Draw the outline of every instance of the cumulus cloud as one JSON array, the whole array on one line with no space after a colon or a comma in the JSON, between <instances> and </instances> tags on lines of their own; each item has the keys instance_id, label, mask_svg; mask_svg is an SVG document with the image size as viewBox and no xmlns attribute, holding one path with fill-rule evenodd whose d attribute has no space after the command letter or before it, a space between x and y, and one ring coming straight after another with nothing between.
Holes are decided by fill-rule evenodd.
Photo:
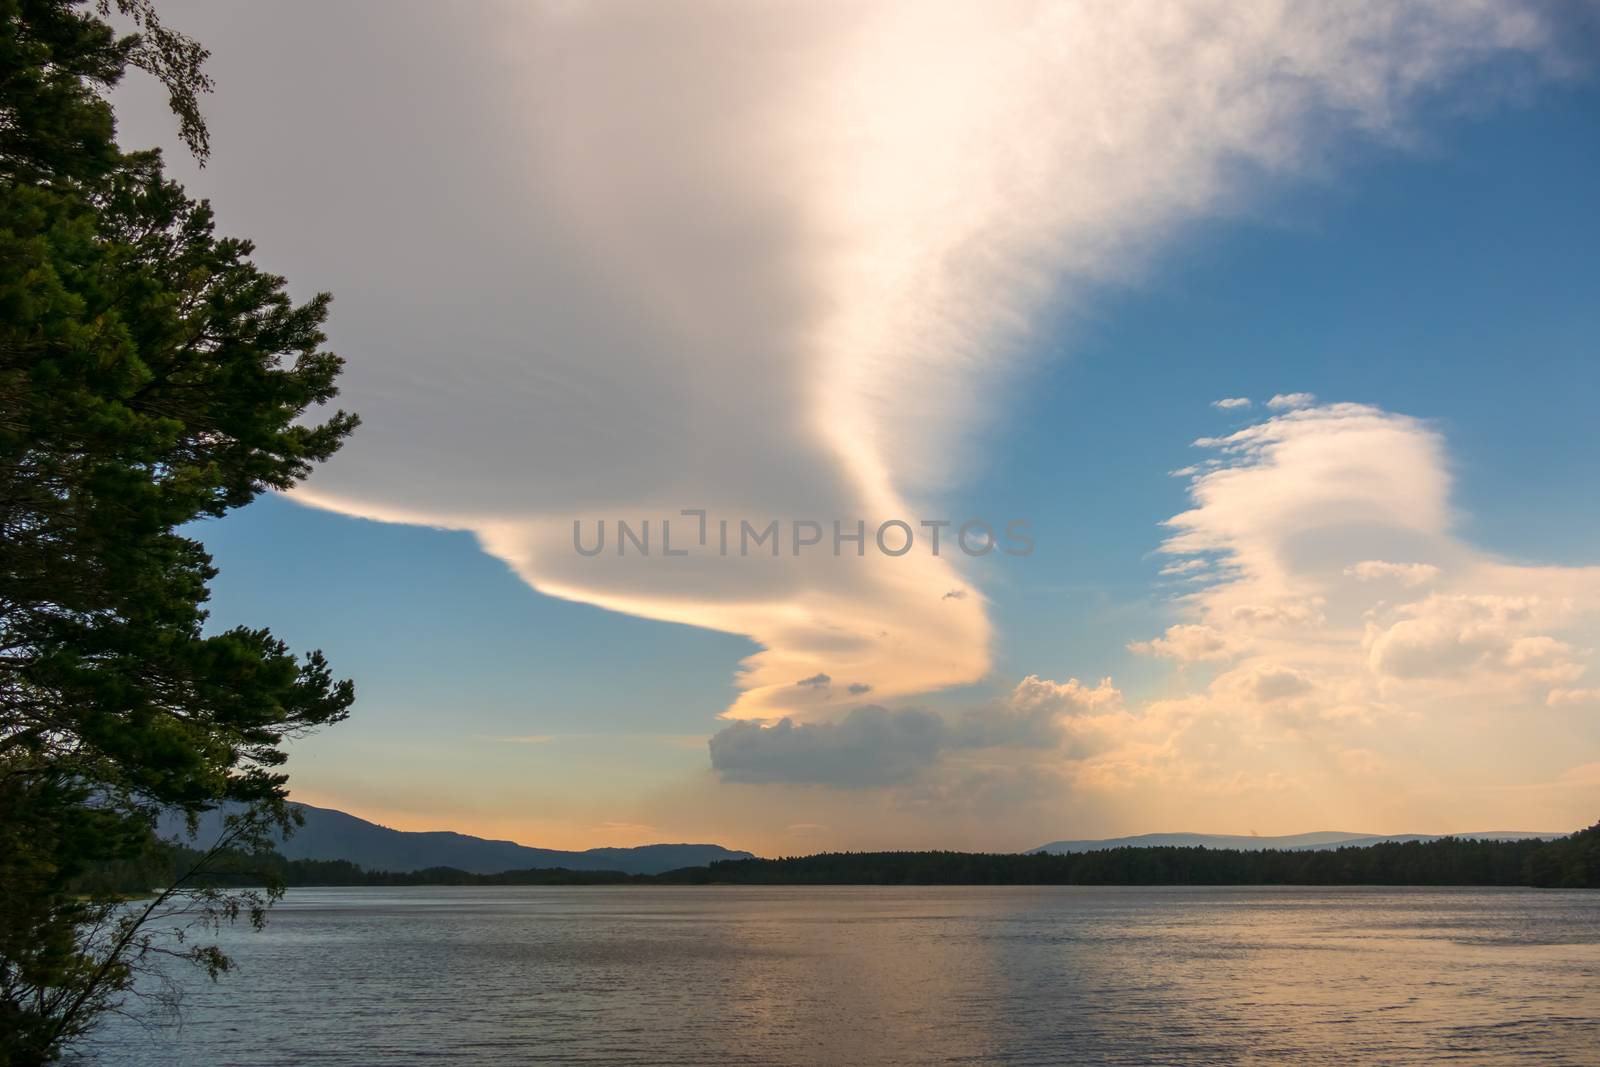
<instances>
[{"instance_id":1,"label":"cumulus cloud","mask_svg":"<svg viewBox=\"0 0 1600 1067\"><path fill-rule=\"evenodd\" d=\"M1552 779L1594 745L1586 714L1600 706L1600 690L1581 684L1593 668L1593 636L1600 621L1600 568L1509 564L1457 536L1444 439L1423 420L1366 405L1332 404L1289 410L1207 444L1223 461L1192 477L1191 507L1169 520L1162 552L1176 561L1200 556L1214 562L1201 582L1173 603L1188 618L1129 648L1187 666L1154 696L1132 700L1108 678L1094 685L1029 676L1003 697L955 715L888 720L862 741L883 769L847 775L853 784L894 785L904 802L943 811L962 804L1041 804L1116 798L1177 819L1190 810L1257 811L1264 796L1316 817L1327 797L1408 798L1420 811L1447 795L1453 805L1478 796L1486 818L1507 810L1510 785L1488 786L1482 759L1515 753L1521 773ZM838 758L822 739L847 736L822 730L808 749L782 723L768 728L739 723L737 736L825 762ZM1531 805L1547 796L1562 821L1580 817L1572 789L1515 786ZM811 771L805 780L836 777L835 772Z\"/></svg>"},{"instance_id":2,"label":"cumulus cloud","mask_svg":"<svg viewBox=\"0 0 1600 1067\"><path fill-rule=\"evenodd\" d=\"M1324 608L1327 598L1320 596L1310 596L1301 598L1281 598L1272 604L1250 603L1233 604L1226 612L1227 618L1245 628L1300 626L1321 623L1325 620Z\"/></svg>"},{"instance_id":3,"label":"cumulus cloud","mask_svg":"<svg viewBox=\"0 0 1600 1067\"><path fill-rule=\"evenodd\" d=\"M1122 695L1107 677L1091 688L1074 678L1062 683L1029 675L1016 686L1008 698L1010 706L1024 713L1044 712L1060 716L1074 716L1103 712L1120 707L1123 701Z\"/></svg>"},{"instance_id":4,"label":"cumulus cloud","mask_svg":"<svg viewBox=\"0 0 1600 1067\"><path fill-rule=\"evenodd\" d=\"M1207 444L1223 461L1193 475L1190 508L1169 521L1162 551L1175 561L1202 556L1214 564L1173 605L1189 618L1130 648L1186 666L1152 695L1132 700L1108 678L1092 685L1029 675L1002 697L956 714L879 719L872 730L736 724L718 738L781 751L785 776L753 773L722 756L729 780L847 783L884 789L892 807L943 820L1021 812L1064 812L1100 804L1137 812L1152 826L1206 818L1234 822L1270 810L1293 826L1399 810L1444 829L1505 818L1531 825L1574 826L1593 815L1573 762L1593 761L1592 712L1600 708L1600 689L1586 687L1600 615L1600 568L1507 564L1456 535L1445 441L1426 421L1365 405L1332 404L1290 410ZM865 752L873 767L851 761Z\"/></svg>"},{"instance_id":5,"label":"cumulus cloud","mask_svg":"<svg viewBox=\"0 0 1600 1067\"><path fill-rule=\"evenodd\" d=\"M1213 688L1219 691L1236 694L1256 703L1272 703L1306 695L1317 687L1309 676L1295 667L1265 662L1258 662L1239 668L1220 677Z\"/></svg>"},{"instance_id":6,"label":"cumulus cloud","mask_svg":"<svg viewBox=\"0 0 1600 1067\"><path fill-rule=\"evenodd\" d=\"M1351 565L1345 569L1344 574L1366 582L1387 579L1393 579L1406 586L1418 586L1427 584L1438 577L1439 569L1433 565L1421 563L1398 563L1379 560L1364 560Z\"/></svg>"},{"instance_id":7,"label":"cumulus cloud","mask_svg":"<svg viewBox=\"0 0 1600 1067\"><path fill-rule=\"evenodd\" d=\"M882 785L908 781L933 764L946 740L945 722L933 713L914 709L894 711L875 705L855 708L837 722L797 723L787 717L768 727L752 721L735 722L713 736L709 743L712 766L725 781L748 783L793 783L844 786Z\"/></svg>"},{"instance_id":8,"label":"cumulus cloud","mask_svg":"<svg viewBox=\"0 0 1600 1067\"><path fill-rule=\"evenodd\" d=\"M1399 678L1457 677L1480 670L1525 671L1535 674L1554 671L1548 680L1558 680L1568 674L1581 673L1581 667L1571 661L1573 650L1564 642L1535 631L1552 623L1549 607L1538 598L1497 595L1436 595L1391 609L1387 622L1369 622L1366 639L1369 665L1374 673Z\"/></svg>"},{"instance_id":9,"label":"cumulus cloud","mask_svg":"<svg viewBox=\"0 0 1600 1067\"><path fill-rule=\"evenodd\" d=\"M1103 718L1120 716L1123 712L1123 696L1107 678L1091 688L1074 678L1062 683L1029 674L1004 699L964 713L957 722L951 746L972 749L1007 747L1042 749L1067 749L1065 755L1080 758L1096 745Z\"/></svg>"},{"instance_id":10,"label":"cumulus cloud","mask_svg":"<svg viewBox=\"0 0 1600 1067\"><path fill-rule=\"evenodd\" d=\"M715 734L710 742L711 765L725 782L819 784L858 787L902 784L919 778L947 755L993 749L1052 751L1067 759L1080 759L1111 744L1117 732L1106 725L1124 715L1122 694L1106 679L1092 687L1073 679L1060 683L1029 675L1006 697L948 719L921 709L890 710L878 705L859 706L837 721L798 723L787 717L767 726L753 721L737 721Z\"/></svg>"},{"instance_id":11,"label":"cumulus cloud","mask_svg":"<svg viewBox=\"0 0 1600 1067\"><path fill-rule=\"evenodd\" d=\"M230 127L253 130L249 143L221 143L204 180L226 184L249 232L271 233L273 261L340 294L334 341L351 359L343 399L365 419L363 430L297 497L352 515L469 531L539 591L625 613L747 635L761 647L741 666L732 718L804 720L838 713L792 680L820 672L857 679L883 699L979 680L990 668L991 622L978 594L926 609L968 579L920 547L906 556L644 559L574 553L571 524L671 519L674 540L691 530L685 507L739 520L913 517L955 477L950 444L985 419L1042 303L1081 300L1101 283L1126 280L1180 224L1245 203L1254 182L1307 169L1333 135L1396 133L1414 101L1500 55L1550 56L1554 36L1537 3L1325 3L1106 3L527 5L466 11L420 7L375 29L369 19L315 9L320 50L307 53L299 20L265 8L194 12L195 30L216 52ZM323 165L300 173L274 165L310 144ZM350 81L351 60L392 76ZM300 56L294 80L264 57ZM427 53L429 64L400 68L391 56ZM430 130L430 152L415 150L420 122Z\"/></svg>"},{"instance_id":12,"label":"cumulus cloud","mask_svg":"<svg viewBox=\"0 0 1600 1067\"><path fill-rule=\"evenodd\" d=\"M1243 646L1239 639L1213 627L1202 624L1175 624L1167 629L1164 636L1147 641L1129 643L1127 647L1132 651L1181 661L1226 660L1235 657Z\"/></svg>"},{"instance_id":13,"label":"cumulus cloud","mask_svg":"<svg viewBox=\"0 0 1600 1067\"><path fill-rule=\"evenodd\" d=\"M1227 397L1212 402L1212 407L1222 410L1230 410L1245 409L1252 406L1252 402L1249 398L1241 397Z\"/></svg>"},{"instance_id":14,"label":"cumulus cloud","mask_svg":"<svg viewBox=\"0 0 1600 1067\"><path fill-rule=\"evenodd\" d=\"M1577 754L1595 751L1583 714L1600 707L1600 690L1580 685L1591 674L1600 612L1600 568L1510 564L1457 536L1444 439L1422 420L1365 405L1330 404L1289 409L1226 437L1204 440L1223 461L1191 475L1191 507L1168 521L1162 551L1174 560L1205 559L1203 579L1173 602L1186 619L1130 649L1188 666L1152 699L1119 700L1114 712L1063 717L1051 727L1066 734L1079 722L1093 722L1092 745L1057 745L1072 796L1113 796L1178 818L1187 810L1258 810L1263 798L1316 807L1326 796L1380 798L1389 805L1426 781L1424 796L1407 801L1426 809L1440 795L1459 805L1478 796L1492 819L1515 807L1510 788L1535 811L1559 810L1562 821L1586 818L1570 792L1543 785L1488 788L1485 755L1558 779ZM1562 797L1558 807L1536 807L1546 796Z\"/></svg>"},{"instance_id":15,"label":"cumulus cloud","mask_svg":"<svg viewBox=\"0 0 1600 1067\"><path fill-rule=\"evenodd\" d=\"M1353 723L1444 707L1460 715L1488 707L1561 706L1592 655L1578 638L1600 617L1600 568L1510 565L1456 537L1444 440L1427 422L1366 405L1332 404L1289 410L1228 436L1202 441L1225 461L1191 478L1191 508L1170 519L1162 551L1175 559L1218 561L1202 585L1178 602L1192 618L1131 649L1183 661L1240 659L1184 705L1190 713L1290 700L1315 709L1320 720ZM1422 557L1438 563L1392 562Z\"/></svg>"}]
</instances>

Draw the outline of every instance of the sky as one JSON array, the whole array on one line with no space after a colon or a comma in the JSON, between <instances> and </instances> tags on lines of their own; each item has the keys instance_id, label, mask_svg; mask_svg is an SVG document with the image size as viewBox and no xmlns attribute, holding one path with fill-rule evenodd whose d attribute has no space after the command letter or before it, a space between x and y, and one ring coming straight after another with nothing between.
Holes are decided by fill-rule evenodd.
<instances>
[{"instance_id":1,"label":"sky","mask_svg":"<svg viewBox=\"0 0 1600 1067\"><path fill-rule=\"evenodd\" d=\"M293 795L404 829L449 829L555 848L705 840L773 855L831 848L1030 848L1051 840L1151 832L1572 830L1600 818L1600 433L1599 20L1588 4L1194 3L164 4L165 18L211 48L213 158L203 170L183 155L157 87L134 79L116 94L125 145L166 145L170 168L299 295L334 293L329 345L348 360L339 402L365 420L345 449L302 486L193 529L216 557L212 626L267 625L298 649L321 648L359 690L351 720L295 744Z\"/></svg>"}]
</instances>

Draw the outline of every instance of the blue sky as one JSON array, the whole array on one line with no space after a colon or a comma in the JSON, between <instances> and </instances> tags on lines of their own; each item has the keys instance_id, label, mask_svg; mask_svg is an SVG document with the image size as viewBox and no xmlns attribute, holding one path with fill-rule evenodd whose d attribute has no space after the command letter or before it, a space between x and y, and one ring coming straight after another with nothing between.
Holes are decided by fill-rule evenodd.
<instances>
[{"instance_id":1,"label":"blue sky","mask_svg":"<svg viewBox=\"0 0 1600 1067\"><path fill-rule=\"evenodd\" d=\"M1206 405L1215 398L1307 390L1329 400L1361 401L1436 421L1451 443L1463 531L1479 545L1518 559L1576 565L1591 561L1600 517L1600 493L1584 489L1600 462L1593 412L1600 410L1599 220L1591 192L1600 181L1600 95L1592 84L1542 96L1536 105L1430 124L1421 147L1384 151L1357 143L1337 177L1266 189L1249 215L1200 224L1164 253L1154 271L1129 287L1102 293L1089 314L1059 326L1035 342L1042 364L1021 389L980 487L953 510L1026 513L1041 529L1039 556L991 588L1002 615L1019 620L1004 640L1014 670L1089 675L1122 652L1118 632L1102 625L1106 607L1147 629L1166 614L1151 555L1160 535L1156 524L1183 508L1183 482L1163 475L1194 460L1191 441L1249 421ZM1075 590L1076 608L1066 611L1056 586Z\"/></svg>"},{"instance_id":2,"label":"blue sky","mask_svg":"<svg viewBox=\"0 0 1600 1067\"><path fill-rule=\"evenodd\" d=\"M190 17L216 54L218 129L263 129L259 139L221 137L215 166L188 179L296 285L334 288L333 344L350 362L348 398L370 424L302 501L271 497L197 530L217 559L213 625L268 625L298 648L321 647L361 694L353 719L296 747L297 795L411 828L448 827L560 847L702 837L755 849L906 845L1022 847L1055 837L1153 831L1472 830L1483 820L1566 830L1600 795L1600 702L1592 656L1600 317L1600 91L1592 76L1535 77L1522 36L1462 81L1444 67L1345 129L1338 106L1307 121L1201 116L1196 150L1169 161L1152 141L1149 166L1193 166L1197 195L1160 186L1081 218L1051 206L1054 188L1120 177L1063 133L1072 166L1019 182L938 254L962 286L948 325L842 319L840 338L887 328L914 360L806 371L778 389L749 374L739 346L788 329L805 266L765 220L808 191L747 175L717 148L738 124L687 93L682 142L621 141L656 185L593 185L573 194L555 163L535 163L518 206L494 199L524 164L493 121L440 133L436 152L366 206L341 192L366 163L341 153L339 109L420 89L358 89L319 112L334 75L311 63L304 88L276 84L248 44L284 31L229 6ZM712 571L668 592L653 572L585 572L554 554L568 515L645 514L742 489L753 516L850 497L810 470L812 452L753 438L816 380L829 382L825 435L863 427L908 461L846 460L844 480L888 483L923 516L1027 518L1038 546L1031 557L958 561L969 596L939 604L951 572L927 570L931 603L901 607L889 570ZM791 635L762 613L785 599L906 623L890 644L834 668L826 626ZM571 130L632 129L631 96L578 101L576 81L526 83L545 109L526 137L535 158ZM440 50L461 108L484 107L525 74L500 52L462 74L487 46L472 27L452 26ZM573 29L578 66L653 85L626 20L598 17ZM330 205L295 198L301 176L259 170L299 113L332 162ZM675 403L703 414L687 433L662 424L673 467L605 447L605 426L644 428ZM432 200L438 215L408 217L403 195L453 189L446 151L476 152L471 191ZM669 179L679 169L719 192L724 228L673 229L699 202ZM1111 71L1139 57L1152 30L1091 25ZM885 780L839 786L821 764L878 745ZM873 231L867 290L922 229ZM146 90L133 86L123 139L164 137ZM1167 519L1193 507L1204 552L1162 551ZM814 669L874 681L870 697L792 687ZM1239 46L1241 66L1305 31L1322 47L1328 32L1287 25ZM1210 167L1205 138L1226 142L1239 122L1282 149L1235 149ZM357 253L404 218L418 231L368 271ZM1204 481L1169 473L1215 454L1194 441L1244 431ZM411 132L387 121L363 127L361 151L381 157ZM718 26L671 26L686 47L722 55ZM1344 496L1315 495L1329 455L1359 484ZM958 163L896 137L882 142L934 169ZM1440 7L1439 40L1483 29ZM531 518L545 494L567 500L546 531ZM443 32L421 19L383 33L422 41ZM884 207L866 183L838 216ZM601 442L586 441L578 409L600 412ZM1318 400L1269 410L1268 397L1298 391ZM1159 574L1185 557L1226 564ZM795 369L779 345L763 375ZM1065 243L1033 243L1034 217ZM1253 398L1251 408L1214 409L1222 397ZM705 100L727 91L714 69ZM756 159L769 145L732 139ZM971 412L949 397L983 394Z\"/></svg>"}]
</instances>

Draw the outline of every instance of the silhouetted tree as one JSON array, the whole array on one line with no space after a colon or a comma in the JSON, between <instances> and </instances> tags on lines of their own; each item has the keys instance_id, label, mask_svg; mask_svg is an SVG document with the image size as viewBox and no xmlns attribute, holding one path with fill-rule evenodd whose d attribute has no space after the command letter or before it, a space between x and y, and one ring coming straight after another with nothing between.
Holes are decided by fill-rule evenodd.
<instances>
[{"instance_id":1,"label":"silhouetted tree","mask_svg":"<svg viewBox=\"0 0 1600 1067\"><path fill-rule=\"evenodd\" d=\"M149 850L153 813L166 806L197 813L228 801L239 805L216 854L263 842L270 827L287 827L283 740L345 716L354 696L350 683L335 681L319 653L297 658L265 629L203 633L211 561L199 543L176 532L183 524L246 504L265 489L288 487L337 449L356 421L342 411L315 425L300 416L333 398L340 360L322 348L327 296L291 303L282 280L253 266L250 243L215 236L211 209L163 177L159 154L119 152L105 93L131 65L145 68L165 82L186 143L203 156L208 142L196 100L207 88L203 48L162 25L148 0L102 0L93 8L68 0L0 0L0 710L0 1064L49 1061L127 989L142 962L175 951L217 973L228 961L210 946L174 948L156 930L180 911L214 923L248 914L257 921L272 894L226 893L194 883L210 856L205 853L148 901L128 909L102 893L74 894L72 883L99 864L135 862ZM102 18L114 6L138 31L119 37Z\"/></svg>"}]
</instances>

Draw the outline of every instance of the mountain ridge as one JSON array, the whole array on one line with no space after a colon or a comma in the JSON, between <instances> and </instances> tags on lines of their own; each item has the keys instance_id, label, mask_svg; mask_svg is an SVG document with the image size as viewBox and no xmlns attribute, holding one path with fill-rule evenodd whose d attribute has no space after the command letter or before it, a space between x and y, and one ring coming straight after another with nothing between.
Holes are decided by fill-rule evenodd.
<instances>
[{"instance_id":1,"label":"mountain ridge","mask_svg":"<svg viewBox=\"0 0 1600 1067\"><path fill-rule=\"evenodd\" d=\"M654 874L683 867L702 866L722 860L754 858L751 853L714 844L690 843L653 844L621 848L605 847L576 851L538 848L506 840L487 839L451 831L401 831L341 811L297 802L289 805L304 814L304 824L287 838L278 837L275 848L288 859L348 860L368 870L406 872L447 866L475 874L492 874L510 870L564 868L577 871L621 871L628 874ZM195 838L187 838L181 816L164 817L157 826L158 836L184 844L207 844L220 834L223 812L214 811L202 816Z\"/></svg>"},{"instance_id":2,"label":"mountain ridge","mask_svg":"<svg viewBox=\"0 0 1600 1067\"><path fill-rule=\"evenodd\" d=\"M275 847L287 859L348 860L370 871L412 872L441 866L484 875L520 870L563 868L583 872L613 871L650 875L723 861L755 858L752 853L709 843L665 843L626 847L600 847L577 851L540 848L502 839L489 839L447 830L400 831L339 810L297 802L290 805L304 815L304 824L287 839L277 837ZM1378 834L1344 831L1315 831L1290 835L1269 836L1162 832L1101 839L1063 839L1020 852L1066 854L1121 848L1194 847L1215 849L1308 851L1367 846L1384 842L1433 841L1446 837L1503 841L1559 838L1562 833L1492 830L1447 834ZM207 844L221 832L222 811L203 815L196 838L186 839L183 820L175 815L162 819L156 830L161 837L187 844Z\"/></svg>"}]
</instances>

